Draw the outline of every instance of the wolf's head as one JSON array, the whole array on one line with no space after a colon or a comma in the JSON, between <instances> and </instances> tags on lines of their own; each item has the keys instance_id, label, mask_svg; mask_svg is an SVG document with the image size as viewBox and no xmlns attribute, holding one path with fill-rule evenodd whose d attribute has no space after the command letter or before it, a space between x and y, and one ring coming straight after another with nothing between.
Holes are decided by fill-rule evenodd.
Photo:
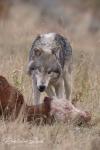
<instances>
[{"instance_id":1,"label":"wolf's head","mask_svg":"<svg viewBox=\"0 0 100 150\"><path fill-rule=\"evenodd\" d=\"M28 73L33 77L31 78L36 79L37 88L38 88L40 92L41 92L45 91L48 86L52 81L52 83L54 82L58 79L61 74L62 70L61 72L61 67L58 61L55 57L55 56L51 54L43 53L44 54L40 56L42 57L37 57L30 61L28 67Z\"/></svg>"}]
</instances>

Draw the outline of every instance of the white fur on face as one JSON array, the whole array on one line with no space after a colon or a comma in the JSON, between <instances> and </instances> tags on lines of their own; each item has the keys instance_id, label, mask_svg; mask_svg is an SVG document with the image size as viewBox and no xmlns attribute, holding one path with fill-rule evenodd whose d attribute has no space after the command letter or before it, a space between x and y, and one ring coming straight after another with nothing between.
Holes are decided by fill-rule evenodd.
<instances>
[{"instance_id":1,"label":"white fur on face","mask_svg":"<svg viewBox=\"0 0 100 150\"><path fill-rule=\"evenodd\" d=\"M50 81L50 77L45 75L46 76L42 75L44 74L42 73L37 70L35 73L35 75L37 82L37 87L42 86L40 85L45 85L43 86L48 87L49 81Z\"/></svg>"}]
</instances>

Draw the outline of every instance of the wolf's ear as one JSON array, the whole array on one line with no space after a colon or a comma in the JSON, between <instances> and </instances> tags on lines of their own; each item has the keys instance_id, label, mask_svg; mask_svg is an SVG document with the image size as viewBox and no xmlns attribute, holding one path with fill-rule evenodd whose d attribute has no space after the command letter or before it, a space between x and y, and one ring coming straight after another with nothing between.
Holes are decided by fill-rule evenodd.
<instances>
[{"instance_id":1,"label":"wolf's ear","mask_svg":"<svg viewBox=\"0 0 100 150\"><path fill-rule=\"evenodd\" d=\"M34 40L32 44L32 47L34 47L34 46L37 40L38 41L41 37L41 35L37 35L37 36Z\"/></svg>"},{"instance_id":2,"label":"wolf's ear","mask_svg":"<svg viewBox=\"0 0 100 150\"><path fill-rule=\"evenodd\" d=\"M41 35L38 35L34 40L32 44L32 46L29 53L29 60L32 60L34 56L34 54L35 50L34 52L36 42L41 38ZM38 51L37 53L36 51L37 55L39 55Z\"/></svg>"},{"instance_id":3,"label":"wolf's ear","mask_svg":"<svg viewBox=\"0 0 100 150\"><path fill-rule=\"evenodd\" d=\"M34 70L33 60L32 59L29 63L26 71L28 75L31 75L33 70Z\"/></svg>"},{"instance_id":4,"label":"wolf's ear","mask_svg":"<svg viewBox=\"0 0 100 150\"><path fill-rule=\"evenodd\" d=\"M42 49L38 48L34 48L35 57L36 56L40 56L42 53L43 52Z\"/></svg>"}]
</instances>

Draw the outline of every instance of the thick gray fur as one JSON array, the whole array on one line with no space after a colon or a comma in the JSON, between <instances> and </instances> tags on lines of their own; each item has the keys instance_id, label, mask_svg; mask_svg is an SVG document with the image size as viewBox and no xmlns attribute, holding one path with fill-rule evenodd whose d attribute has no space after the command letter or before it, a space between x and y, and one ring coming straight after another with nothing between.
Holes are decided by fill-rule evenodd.
<instances>
[{"instance_id":1,"label":"thick gray fur","mask_svg":"<svg viewBox=\"0 0 100 150\"><path fill-rule=\"evenodd\" d=\"M58 75L54 84L54 80L50 79L50 81L48 85L49 86L53 85L55 89L56 97L57 95L60 99L63 94L64 96L64 91L61 90L62 86L63 86L64 86L64 88L67 100L68 99L70 99L71 88L70 83L71 85L70 81L72 66L72 48L69 42L66 38L59 34L55 33L46 33L48 34L44 34L37 36L32 45L31 49L29 53L29 58L28 71L29 75L32 75L32 79L34 84L37 84L38 81L36 80L35 75L35 70L37 70L38 69L41 73L41 68L44 69L44 77L48 70L52 70L52 72L58 73ZM52 93L51 90L49 90L50 92L48 92L46 93L50 96L55 96L50 94L51 92L53 95L53 91ZM37 55L36 51L38 50L41 52ZM38 94L36 94L40 96L38 89L36 93L35 91L35 95L38 91ZM40 98L38 96L34 95L36 98ZM49 87L46 87L46 89L50 89ZM62 85L62 82L64 84ZM61 85L61 88L60 86ZM35 87L36 89L36 86Z\"/></svg>"}]
</instances>

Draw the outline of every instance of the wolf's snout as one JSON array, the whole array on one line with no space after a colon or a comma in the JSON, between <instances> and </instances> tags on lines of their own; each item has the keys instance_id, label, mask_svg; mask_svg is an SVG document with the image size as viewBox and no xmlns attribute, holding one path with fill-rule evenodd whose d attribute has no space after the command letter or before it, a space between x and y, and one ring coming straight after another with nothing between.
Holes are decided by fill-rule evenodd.
<instances>
[{"instance_id":1,"label":"wolf's snout","mask_svg":"<svg viewBox=\"0 0 100 150\"><path fill-rule=\"evenodd\" d=\"M40 92L44 92L46 88L46 86L44 85L40 85L38 88Z\"/></svg>"}]
</instances>

